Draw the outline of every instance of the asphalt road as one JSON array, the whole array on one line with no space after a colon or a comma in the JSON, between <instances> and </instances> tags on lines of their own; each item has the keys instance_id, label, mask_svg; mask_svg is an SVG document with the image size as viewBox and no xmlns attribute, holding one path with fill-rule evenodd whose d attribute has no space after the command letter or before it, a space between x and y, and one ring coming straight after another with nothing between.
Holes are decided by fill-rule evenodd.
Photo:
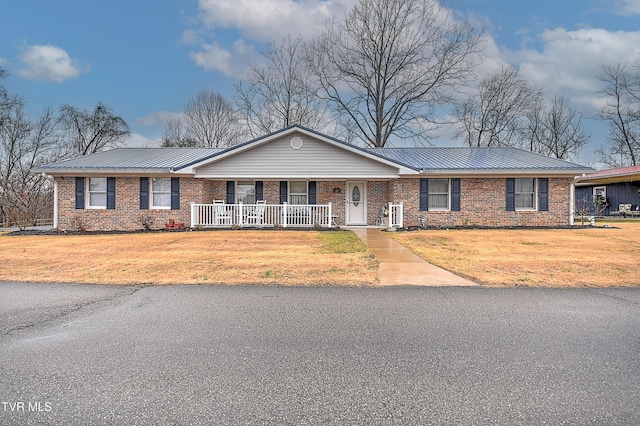
<instances>
[{"instance_id":1,"label":"asphalt road","mask_svg":"<svg viewBox=\"0 0 640 426\"><path fill-rule=\"evenodd\" d=\"M120 287L0 283L0 424L106 424L505 424L598 424L640 424L640 289L510 289L409 287L369 289L351 288L213 287L204 286Z\"/></svg>"}]
</instances>

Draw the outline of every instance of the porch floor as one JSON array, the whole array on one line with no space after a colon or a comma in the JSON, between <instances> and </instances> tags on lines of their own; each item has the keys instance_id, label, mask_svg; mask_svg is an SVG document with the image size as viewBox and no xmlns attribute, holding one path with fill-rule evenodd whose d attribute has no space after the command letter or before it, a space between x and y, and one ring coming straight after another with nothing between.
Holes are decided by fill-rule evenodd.
<instances>
[{"instance_id":1,"label":"porch floor","mask_svg":"<svg viewBox=\"0 0 640 426\"><path fill-rule=\"evenodd\" d=\"M476 286L477 284L427 262L399 243L383 233L380 228L364 227L342 227L352 231L362 239L370 250L380 262L378 274L380 285L384 286L405 285L432 286Z\"/></svg>"}]
</instances>

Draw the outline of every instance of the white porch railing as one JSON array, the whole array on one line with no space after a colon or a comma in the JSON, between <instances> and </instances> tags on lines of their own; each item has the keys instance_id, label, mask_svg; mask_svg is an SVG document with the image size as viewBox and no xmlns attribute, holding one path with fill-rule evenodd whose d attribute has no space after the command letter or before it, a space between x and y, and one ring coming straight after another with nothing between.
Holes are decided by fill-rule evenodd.
<instances>
[{"instance_id":1,"label":"white porch railing","mask_svg":"<svg viewBox=\"0 0 640 426\"><path fill-rule=\"evenodd\" d=\"M236 226L241 227L332 227L332 207L331 203L324 205L290 205L286 203L282 204L239 204L191 204L191 227L227 228Z\"/></svg>"},{"instance_id":2,"label":"white porch railing","mask_svg":"<svg viewBox=\"0 0 640 426\"><path fill-rule=\"evenodd\" d=\"M389 202L388 206L389 206L388 210L389 214L389 226L390 228L394 227L403 228L403 203L395 204Z\"/></svg>"}]
</instances>

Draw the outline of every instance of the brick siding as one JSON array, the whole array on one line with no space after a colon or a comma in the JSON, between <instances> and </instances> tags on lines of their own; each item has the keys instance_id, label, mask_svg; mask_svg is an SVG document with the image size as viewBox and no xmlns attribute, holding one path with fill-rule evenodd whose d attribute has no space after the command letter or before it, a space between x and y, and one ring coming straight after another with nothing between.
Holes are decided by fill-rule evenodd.
<instances>
[{"instance_id":1,"label":"brick siding","mask_svg":"<svg viewBox=\"0 0 640 426\"><path fill-rule=\"evenodd\" d=\"M549 178L549 211L506 211L506 187L505 178L461 178L461 211L419 211L419 178L403 178L389 181L367 181L367 219L369 224L374 224L380 215L381 208L390 201L404 204L404 226L418 226L422 217L428 226L487 226L492 227L517 226L563 226L569 223L569 211L571 178ZM190 203L212 203L213 199L226 200L226 180L216 181L186 177L180 177L180 210L140 210L139 205L140 181L138 177L116 177L116 208L112 210L102 209L75 209L75 177L56 177L59 199L58 210L59 230L73 230L80 221L87 230L129 230L142 229L143 218L150 218L153 229L161 229L170 218L190 226ZM345 224L346 181L317 181L317 204L332 203L333 213L337 215L336 222L341 225ZM277 204L279 200L279 181L264 181L263 193L268 204Z\"/></svg>"},{"instance_id":2,"label":"brick siding","mask_svg":"<svg viewBox=\"0 0 640 426\"><path fill-rule=\"evenodd\" d=\"M190 203L212 203L211 197L213 182L208 180L185 177L180 178L180 210L160 209L140 209L140 177L116 177L115 209L75 209L75 177L55 177L58 186L58 229L72 231L77 230L79 223L87 230L135 230L143 228L143 218L150 221L152 229L161 229L171 218L178 222L184 222L187 227L190 221Z\"/></svg>"}]
</instances>

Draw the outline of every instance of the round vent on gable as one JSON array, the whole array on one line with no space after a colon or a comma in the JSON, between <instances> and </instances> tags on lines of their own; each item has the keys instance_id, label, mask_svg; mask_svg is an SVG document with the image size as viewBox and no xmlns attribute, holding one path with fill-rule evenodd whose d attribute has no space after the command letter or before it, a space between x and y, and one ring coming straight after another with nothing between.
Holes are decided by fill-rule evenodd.
<instances>
[{"instance_id":1,"label":"round vent on gable","mask_svg":"<svg viewBox=\"0 0 640 426\"><path fill-rule=\"evenodd\" d=\"M295 149L296 150L301 149L304 143L303 142L302 138L296 136L291 139L290 144L291 148Z\"/></svg>"}]
</instances>

